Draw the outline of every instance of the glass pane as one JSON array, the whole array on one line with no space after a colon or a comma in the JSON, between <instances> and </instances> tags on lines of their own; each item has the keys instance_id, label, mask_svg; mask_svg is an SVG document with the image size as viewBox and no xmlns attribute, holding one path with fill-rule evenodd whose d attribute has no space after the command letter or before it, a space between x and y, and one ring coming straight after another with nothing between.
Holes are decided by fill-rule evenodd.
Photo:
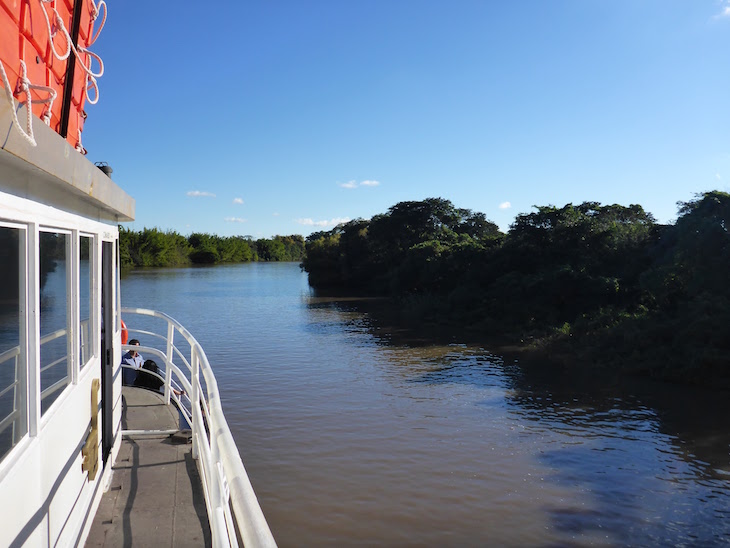
<instances>
[{"instance_id":1,"label":"glass pane","mask_svg":"<svg viewBox=\"0 0 730 548\"><path fill-rule=\"evenodd\" d=\"M25 354L21 350L22 326L24 322L23 312L24 290L21 290L25 281L24 235L19 229L0 227L0 310L0 424L0 461L4 458L10 450L27 432L27 421L26 408L27 388L25 376Z\"/></svg>"},{"instance_id":2,"label":"glass pane","mask_svg":"<svg viewBox=\"0 0 730 548\"><path fill-rule=\"evenodd\" d=\"M41 375L41 414L45 412L60 394L69 381L70 361L68 347L68 279L67 271L69 243L70 237L65 234L40 232L40 318L41 340L40 355Z\"/></svg>"},{"instance_id":3,"label":"glass pane","mask_svg":"<svg viewBox=\"0 0 730 548\"><path fill-rule=\"evenodd\" d=\"M93 303L92 294L92 287L93 277L92 272L91 247L92 237L80 236L79 271L79 291L80 295L79 326L80 339L79 364L82 368L93 357L93 340L91 328L92 308Z\"/></svg>"}]
</instances>

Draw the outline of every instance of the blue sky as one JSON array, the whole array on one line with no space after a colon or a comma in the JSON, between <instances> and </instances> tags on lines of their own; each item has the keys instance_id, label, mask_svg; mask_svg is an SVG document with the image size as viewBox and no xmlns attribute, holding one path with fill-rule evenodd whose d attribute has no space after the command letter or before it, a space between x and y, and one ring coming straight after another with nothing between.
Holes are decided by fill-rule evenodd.
<instances>
[{"instance_id":1,"label":"blue sky","mask_svg":"<svg viewBox=\"0 0 730 548\"><path fill-rule=\"evenodd\" d=\"M92 50L102 55L106 73L99 79L100 103L89 106L83 141L91 161L107 161L114 169L113 179L136 199L137 219L129 227L261 237L308 233L332 228L337 222L382 213L397 202L442 196L460 207L482 212L506 231L516 215L532 211L532 205L596 202L641 205L663 223L676 219L677 203L709 189L730 190L730 2L726 0L526 0L522 1L264 0L171 3L110 0L107 23Z\"/></svg>"}]
</instances>

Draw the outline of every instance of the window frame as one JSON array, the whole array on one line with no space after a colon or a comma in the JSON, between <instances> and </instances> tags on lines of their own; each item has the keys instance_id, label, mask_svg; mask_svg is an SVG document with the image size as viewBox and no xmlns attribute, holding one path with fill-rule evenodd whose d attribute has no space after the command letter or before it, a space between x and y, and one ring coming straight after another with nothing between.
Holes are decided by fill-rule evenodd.
<instances>
[{"instance_id":1,"label":"window frame","mask_svg":"<svg viewBox=\"0 0 730 548\"><path fill-rule=\"evenodd\" d=\"M98 296L94 289L97 285L97 269L96 265L97 245L97 239L98 235L83 231L75 231L76 256L74 262L76 269L74 285L76 287L75 310L74 314L75 318L74 325L76 327L75 346L78 357L74 362L74 384L78 384L78 378L88 364L94 361L99 355L99 346L100 328L97 322ZM88 297L89 303L89 339L86 344L90 349L86 361L82 364L81 359L84 354L81 348L81 262L81 238L89 238L89 293Z\"/></svg>"},{"instance_id":2,"label":"window frame","mask_svg":"<svg viewBox=\"0 0 730 548\"><path fill-rule=\"evenodd\" d=\"M35 230L37 241L34 249L37 253L38 258L35 272L36 278L35 282L37 310L37 355L34 363L38 364L36 371L38 376L37 409L42 422L50 415L57 402L61 401L68 388L78 382L78 369L75 365L76 361L76 346L75 341L77 337L75 323L78 307L73 298L74 292L74 278L78 278L78 272L74 273L74 259L78 254L78 246L73 244L79 239L74 237L76 230L51 225L37 224ZM66 376L50 386L52 386L64 379L68 382L62 387L57 388L58 394L44 411L43 407L42 364L41 344L43 336L41 332L41 317L40 306L41 298L40 275L40 241L41 233L65 235L64 253L66 304L65 318L66 342ZM55 391L47 396L52 395Z\"/></svg>"},{"instance_id":3,"label":"window frame","mask_svg":"<svg viewBox=\"0 0 730 548\"><path fill-rule=\"evenodd\" d=\"M9 450L0 460L0 465L12 459L12 455L17 453L18 448L26 443L31 438L31 415L30 411L31 392L29 387L31 383L29 351L28 344L28 312L29 308L28 295L29 274L28 261L28 252L29 228L27 224L10 221L0 218L0 228L18 230L18 296L18 354L16 364L17 387L15 398L20 400L20 404L14 404L19 412L18 422L20 423L22 432L17 439L13 439Z\"/></svg>"}]
</instances>

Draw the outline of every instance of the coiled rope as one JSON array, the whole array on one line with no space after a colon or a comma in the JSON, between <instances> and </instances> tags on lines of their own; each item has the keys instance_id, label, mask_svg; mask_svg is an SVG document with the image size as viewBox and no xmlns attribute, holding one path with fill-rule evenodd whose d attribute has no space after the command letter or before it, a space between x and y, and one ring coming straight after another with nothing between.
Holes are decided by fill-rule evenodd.
<instances>
[{"instance_id":1,"label":"coiled rope","mask_svg":"<svg viewBox=\"0 0 730 548\"><path fill-rule=\"evenodd\" d=\"M61 61L67 60L72 49L86 75L83 91L89 104L96 104L99 99L99 89L96 79L102 76L104 72L103 60L96 54L81 46L77 49L72 40L68 31L55 7L55 0L40 0L41 7L47 24L48 38L54 57ZM44 103L48 105L43 114L42 119L46 125L50 125L52 106L58 94L53 88L31 83L27 76L27 67L23 59L20 60L21 74L17 88L14 93L2 61L0 59L0 73L6 97L10 104L14 124L25 140L35 147L37 143L34 136L32 121L32 104ZM107 6L105 1L101 0L98 7L94 0L90 0L92 7L91 15L92 21L96 21L103 6L103 17L100 26L89 41L88 45L92 45L98 38L104 26L107 16ZM24 103L26 107L26 129L24 130L18 119L14 95L22 92L26 95ZM66 42L66 51L61 54L57 51L53 39L60 30ZM43 91L48 93L48 98L33 101L31 95L31 90ZM81 130L78 129L78 142L75 148L83 154L87 153L81 143ZM91 69L92 59L96 59L99 64L99 71L95 74ZM45 8L45 4L49 4L54 16L52 28L48 12ZM79 51L89 56L89 66L84 63ZM96 92L93 100L89 97L88 90L93 88Z\"/></svg>"},{"instance_id":2,"label":"coiled rope","mask_svg":"<svg viewBox=\"0 0 730 548\"><path fill-rule=\"evenodd\" d=\"M56 98L57 92L50 87L32 84L27 76L27 69L24 61L20 59L21 71L22 73L18 83L18 89L17 93L25 93L26 97L25 101L27 121L25 131L22 127L17 116L14 94L2 61L0 61L0 71L6 96L11 105L11 110L14 123L23 137L34 147L37 145L34 135L32 123L32 104L46 103L48 106L43 116L43 120L48 126L50 123L50 114L53 102ZM31 89L47 92L49 95L47 98L33 101L31 95Z\"/></svg>"},{"instance_id":3,"label":"coiled rope","mask_svg":"<svg viewBox=\"0 0 730 548\"><path fill-rule=\"evenodd\" d=\"M70 51L73 50L82 68L86 74L86 78L84 86L84 92L89 104L96 104L99 99L99 89L96 79L102 76L104 72L104 65L101 57L82 46L76 47L71 39L70 35L55 7L55 0L40 0L41 5L47 25L49 39L54 56L60 60L66 60L70 54ZM54 25L56 29L61 31L67 43L67 50L64 55L59 55L55 48L53 41L56 32L51 30L50 19L44 5L49 3L54 16ZM100 34L104 26L107 15L107 7L105 1L101 0L99 7L91 0L92 6L92 11L91 15L92 21L96 21L99 15L101 6L103 6L104 12L101 24L93 36L88 45L92 45L96 40ZM99 63L99 71L95 73L91 70L93 58ZM87 54L90 57L88 67L82 60L81 53ZM95 97L93 101L89 96L87 91L91 88L95 89ZM91 87L88 85L91 81Z\"/></svg>"}]
</instances>

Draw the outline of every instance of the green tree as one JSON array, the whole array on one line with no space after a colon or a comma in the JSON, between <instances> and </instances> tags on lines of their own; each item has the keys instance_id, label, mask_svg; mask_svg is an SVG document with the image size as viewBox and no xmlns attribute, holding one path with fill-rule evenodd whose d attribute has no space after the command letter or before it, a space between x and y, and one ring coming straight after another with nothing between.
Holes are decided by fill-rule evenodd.
<instances>
[{"instance_id":1,"label":"green tree","mask_svg":"<svg viewBox=\"0 0 730 548\"><path fill-rule=\"evenodd\" d=\"M259 260L268 261L284 261L288 260L286 249L284 245L281 241L274 239L271 240L267 239L260 239L256 241L257 252Z\"/></svg>"},{"instance_id":2,"label":"green tree","mask_svg":"<svg viewBox=\"0 0 730 548\"><path fill-rule=\"evenodd\" d=\"M284 256L286 261L301 261L305 252L305 241L303 236L297 235L281 236L277 235L273 239L280 242L284 245L285 251Z\"/></svg>"},{"instance_id":3,"label":"green tree","mask_svg":"<svg viewBox=\"0 0 730 548\"><path fill-rule=\"evenodd\" d=\"M188 237L188 241L192 249L190 256L191 261L196 264L214 264L220 261L220 255L218 249L218 237L205 233L193 233Z\"/></svg>"},{"instance_id":4,"label":"green tree","mask_svg":"<svg viewBox=\"0 0 730 548\"><path fill-rule=\"evenodd\" d=\"M301 266L309 274L309 281L312 286L317 287L340 286L344 284L340 266L340 233L333 231L328 232L317 232L308 236L306 240L306 253Z\"/></svg>"}]
</instances>

